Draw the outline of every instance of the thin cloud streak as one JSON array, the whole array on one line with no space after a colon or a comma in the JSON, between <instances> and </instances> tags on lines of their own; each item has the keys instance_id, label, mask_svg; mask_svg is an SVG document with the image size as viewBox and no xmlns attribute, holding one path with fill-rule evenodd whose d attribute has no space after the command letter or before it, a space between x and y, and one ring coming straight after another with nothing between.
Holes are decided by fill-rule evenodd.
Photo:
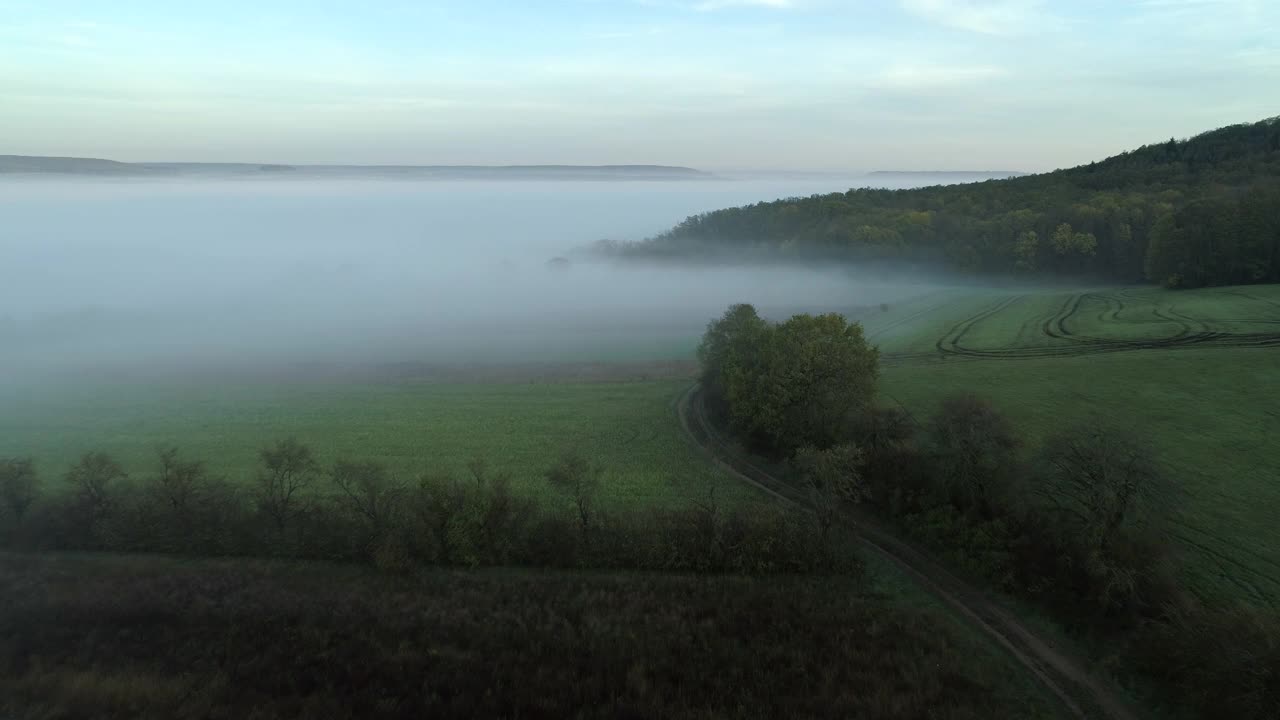
<instances>
[{"instance_id":1,"label":"thin cloud streak","mask_svg":"<svg viewBox=\"0 0 1280 720\"><path fill-rule=\"evenodd\" d=\"M901 0L901 6L908 12L928 21L952 28L983 34L1002 36L1020 35L1035 31L1042 31L1055 27L1058 22L1045 12L1043 0Z\"/></svg>"}]
</instances>

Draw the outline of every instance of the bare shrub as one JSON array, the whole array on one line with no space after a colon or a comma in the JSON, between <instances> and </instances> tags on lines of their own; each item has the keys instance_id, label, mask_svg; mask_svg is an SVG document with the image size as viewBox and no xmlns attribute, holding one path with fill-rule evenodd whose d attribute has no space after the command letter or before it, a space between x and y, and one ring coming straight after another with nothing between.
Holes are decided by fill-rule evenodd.
<instances>
[{"instance_id":1,"label":"bare shrub","mask_svg":"<svg viewBox=\"0 0 1280 720\"><path fill-rule=\"evenodd\" d=\"M861 502L867 495L861 472L863 453L859 448L851 444L841 444L822 450L812 447L800 448L793 461L807 489L819 532L821 546L824 551L829 551L831 530L837 521L844 504Z\"/></svg>"},{"instance_id":2,"label":"bare shrub","mask_svg":"<svg viewBox=\"0 0 1280 720\"><path fill-rule=\"evenodd\" d=\"M262 468L257 478L256 498L259 509L270 517L278 531L283 531L299 509L301 493L313 483L318 474L318 466L309 447L300 443L295 438L288 438L260 451L259 455Z\"/></svg>"},{"instance_id":3,"label":"bare shrub","mask_svg":"<svg viewBox=\"0 0 1280 720\"><path fill-rule=\"evenodd\" d=\"M552 486L568 494L572 499L577 512L581 534L584 544L589 544L592 525L595 514L595 503L601 484L603 468L593 463L576 450L566 450L553 466L547 470L545 477Z\"/></svg>"},{"instance_id":4,"label":"bare shrub","mask_svg":"<svg viewBox=\"0 0 1280 720\"><path fill-rule=\"evenodd\" d=\"M34 463L31 458L0 458L0 498L9 512L16 520L21 521L27 511L34 502L37 495L37 477Z\"/></svg>"},{"instance_id":5,"label":"bare shrub","mask_svg":"<svg viewBox=\"0 0 1280 720\"><path fill-rule=\"evenodd\" d=\"M65 476L66 481L71 487L78 506L85 515L85 519L92 524L106 518L110 513L113 503L115 486L128 476L122 468L109 454L101 452L89 452L84 454Z\"/></svg>"},{"instance_id":6,"label":"bare shrub","mask_svg":"<svg viewBox=\"0 0 1280 720\"><path fill-rule=\"evenodd\" d=\"M505 562L510 556L512 548L521 527L527 521L532 509L530 501L526 498L519 498L512 492L510 474L503 472L492 472L486 460L477 456L468 465L474 485L472 499L474 506L472 516L475 523L475 549L485 562L498 563Z\"/></svg>"},{"instance_id":7,"label":"bare shrub","mask_svg":"<svg viewBox=\"0 0 1280 720\"><path fill-rule=\"evenodd\" d=\"M345 508L364 520L376 539L391 526L398 507L398 502L404 491L404 485L391 475L385 465L377 462L357 462L338 460L328 475L339 491L338 500Z\"/></svg>"},{"instance_id":8,"label":"bare shrub","mask_svg":"<svg viewBox=\"0 0 1280 720\"><path fill-rule=\"evenodd\" d=\"M1144 591L1160 581L1159 575L1171 551L1158 526L1157 505L1166 502L1174 491L1164 479L1149 448L1130 433L1097 421L1068 430L1048 438L1041 454L1042 482L1037 483L1036 493L1059 528L1064 543L1078 554L1077 565L1089 575L1091 590L1104 608L1123 608L1143 599Z\"/></svg>"},{"instance_id":9,"label":"bare shrub","mask_svg":"<svg viewBox=\"0 0 1280 720\"><path fill-rule=\"evenodd\" d=\"M418 486L414 491L412 505L416 519L425 530L428 538L432 541L433 547L423 553L429 560L448 565L458 561L460 553L457 527L467 507L468 495L466 488L454 477L446 473L425 473L420 476Z\"/></svg>"},{"instance_id":10,"label":"bare shrub","mask_svg":"<svg viewBox=\"0 0 1280 720\"><path fill-rule=\"evenodd\" d=\"M929 435L943 491L957 507L987 516L994 515L997 504L1003 500L1016 469L1016 452L1020 443L1009 421L986 400L969 393L945 398L929 426Z\"/></svg>"},{"instance_id":11,"label":"bare shrub","mask_svg":"<svg viewBox=\"0 0 1280 720\"><path fill-rule=\"evenodd\" d=\"M1042 455L1048 481L1038 485L1038 493L1053 511L1070 523L1080 540L1100 552L1105 552L1122 530L1143 522L1152 502L1168 490L1149 449L1126 431L1092 423L1053 436L1047 440Z\"/></svg>"},{"instance_id":12,"label":"bare shrub","mask_svg":"<svg viewBox=\"0 0 1280 720\"><path fill-rule=\"evenodd\" d=\"M176 516L183 518L189 517L194 505L202 499L208 478L204 463L200 461L185 461L180 458L178 448L170 446L159 448L157 452L160 465L160 471L155 480L155 486L168 507Z\"/></svg>"}]
</instances>

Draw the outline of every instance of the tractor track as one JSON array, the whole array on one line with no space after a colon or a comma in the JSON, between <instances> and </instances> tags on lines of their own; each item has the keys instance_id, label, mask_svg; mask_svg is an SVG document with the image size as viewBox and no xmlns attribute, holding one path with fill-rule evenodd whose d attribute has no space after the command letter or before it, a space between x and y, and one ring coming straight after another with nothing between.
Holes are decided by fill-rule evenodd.
<instances>
[{"instance_id":1,"label":"tractor track","mask_svg":"<svg viewBox=\"0 0 1280 720\"><path fill-rule=\"evenodd\" d=\"M889 331L935 311L945 306L946 303L940 303L923 309L905 317L894 321L868 334L867 338L873 338L881 335Z\"/></svg>"},{"instance_id":2,"label":"tractor track","mask_svg":"<svg viewBox=\"0 0 1280 720\"><path fill-rule=\"evenodd\" d=\"M1174 519L1169 522L1186 530L1198 533L1213 541L1223 544L1233 551L1249 556L1260 562L1280 571L1280 562L1258 553L1251 548L1225 538L1220 537L1198 526L1179 519ZM1258 573L1272 582L1280 586L1280 575L1272 577Z\"/></svg>"},{"instance_id":3,"label":"tractor track","mask_svg":"<svg viewBox=\"0 0 1280 720\"><path fill-rule=\"evenodd\" d=\"M912 361L959 358L976 359L1007 359L1064 358L1132 351L1188 348L1195 347L1218 348L1262 348L1280 346L1280 333L1243 333L1209 332L1192 334L1177 338L1140 341L1099 340L1093 341L1082 341L1075 345L1054 347L1037 346L1015 347L993 350L982 350L959 347L941 348L934 352L894 353L885 353L882 357L885 361L893 364Z\"/></svg>"},{"instance_id":4,"label":"tractor track","mask_svg":"<svg viewBox=\"0 0 1280 720\"><path fill-rule=\"evenodd\" d=\"M1171 532L1170 536L1217 566L1221 578L1233 585L1249 597L1271 608L1276 608L1274 595L1258 585L1259 580L1276 586L1277 581L1269 576L1227 554L1213 549L1199 541L1179 532Z\"/></svg>"},{"instance_id":5,"label":"tractor track","mask_svg":"<svg viewBox=\"0 0 1280 720\"><path fill-rule=\"evenodd\" d=\"M1239 290L1216 290L1214 294L1227 295L1232 295L1245 298L1254 301L1270 305L1280 309L1280 301L1273 300L1256 296Z\"/></svg>"},{"instance_id":6,"label":"tractor track","mask_svg":"<svg viewBox=\"0 0 1280 720\"><path fill-rule=\"evenodd\" d=\"M1126 340L1085 335L1072 330L1069 323L1086 303L1097 302L1103 305L1098 315L1099 322L1121 321L1120 316L1127 309L1123 294L1079 293L1069 296L1054 313L1042 321L1040 328L1042 335L1062 343L1057 345L1029 345L987 349L968 347L962 344L963 339L976 325L1003 312L1024 298L1020 295L999 300L950 327L935 344L934 352L885 353L882 357L888 364L944 359L1019 359L1064 358L1119 352L1197 347L1216 348L1262 348L1280 346L1280 332L1233 333L1215 329L1211 324L1187 315L1171 305L1165 308L1153 306L1150 313L1158 320L1176 327L1176 333L1162 338ZM894 326L915 319L937 308L928 308L899 321ZM1247 320L1251 323L1280 325L1280 320Z\"/></svg>"},{"instance_id":7,"label":"tractor track","mask_svg":"<svg viewBox=\"0 0 1280 720\"><path fill-rule=\"evenodd\" d=\"M902 539L879 521L855 508L846 512L845 520L852 524L863 547L898 567L951 609L1005 650L1030 673L1076 717L1130 720L1136 718L1110 689L1091 675L1080 662L1054 647L1053 643L1035 634L1008 612L983 594L936 563L926 554ZM756 487L784 505L810 511L808 500L798 489L779 479L739 455L706 418L696 383L676 402L676 412L686 435L718 466L731 476Z\"/></svg>"},{"instance_id":8,"label":"tractor track","mask_svg":"<svg viewBox=\"0 0 1280 720\"><path fill-rule=\"evenodd\" d=\"M1054 339L1073 340L1072 334L1066 327L1066 322L1078 311L1080 304L1085 296L1084 294L1076 294L1067 299L1059 311L1043 324L1042 329L1043 334Z\"/></svg>"},{"instance_id":9,"label":"tractor track","mask_svg":"<svg viewBox=\"0 0 1280 720\"><path fill-rule=\"evenodd\" d=\"M1024 297L1019 295L997 301L951 327L944 334L935 344L936 350L942 353L958 352L962 349L959 343L972 327L983 320L992 317Z\"/></svg>"},{"instance_id":10,"label":"tractor track","mask_svg":"<svg viewBox=\"0 0 1280 720\"><path fill-rule=\"evenodd\" d=\"M1242 561L1239 556L1243 555L1256 562L1280 570L1280 563L1257 552L1184 521L1174 519L1169 523L1177 529L1169 531L1170 536L1217 566L1223 578L1243 591L1257 601L1273 608L1277 607L1277 592L1280 588L1280 576L1271 574L1255 565ZM1212 547L1210 543L1226 546L1224 550ZM1187 535L1188 531L1203 537L1192 537Z\"/></svg>"}]
</instances>

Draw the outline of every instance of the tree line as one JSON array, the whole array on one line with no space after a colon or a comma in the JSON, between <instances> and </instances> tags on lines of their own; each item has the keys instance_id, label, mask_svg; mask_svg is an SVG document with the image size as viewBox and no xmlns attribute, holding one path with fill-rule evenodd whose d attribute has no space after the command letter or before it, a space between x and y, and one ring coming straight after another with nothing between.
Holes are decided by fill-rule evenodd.
<instances>
[{"instance_id":1,"label":"tree line","mask_svg":"<svg viewBox=\"0 0 1280 720\"><path fill-rule=\"evenodd\" d=\"M802 513L771 508L721 508L712 488L706 498L686 508L615 512L598 501L607 470L576 450L566 450L543 472L544 493L517 493L508 474L493 470L482 457L469 461L465 476L427 471L414 478L400 478L379 461L342 459L323 467L309 446L289 437L262 448L255 481L241 486L211 475L203 462L187 458L175 447L158 447L152 472L132 479L110 454L86 452L61 477L61 487L41 481L30 458L0 458L0 547L21 550L75 550L162 553L212 557L273 557L365 563L397 573L421 566L487 566L578 567L755 574L859 574L860 562L846 538L833 534Z\"/></svg>"},{"instance_id":2,"label":"tree line","mask_svg":"<svg viewBox=\"0 0 1280 720\"><path fill-rule=\"evenodd\" d=\"M1123 668L1158 686L1157 702L1220 717L1263 718L1280 705L1280 616L1272 610L1203 604L1178 578L1176 550L1163 530L1174 492L1150 446L1133 431L1099 420L1060 430L1037 447L1027 448L1012 422L987 400L967 393L944 398L935 413L919 421L896 404L880 404L875 393L878 357L858 326L837 315L798 315L779 323L762 319L751 305L734 305L709 325L700 345L702 396L708 414L747 450L772 462L809 496L820 530L838 525L851 504L861 503L967 575L981 578L1001 591L1027 598L1074 625L1088 627L1104 647L1118 646Z\"/></svg>"},{"instance_id":3,"label":"tree line","mask_svg":"<svg viewBox=\"0 0 1280 720\"><path fill-rule=\"evenodd\" d=\"M685 259L728 255L743 258L878 262L989 275L1091 277L1125 283L1151 281L1174 287L1280 282L1280 121L1275 119L1227 127L1184 140L1147 146L1089 165L1041 174L969 184L898 190L860 188L841 193L790 198L693 215L661 235L636 243L600 242L595 248L599 253L626 258Z\"/></svg>"}]
</instances>

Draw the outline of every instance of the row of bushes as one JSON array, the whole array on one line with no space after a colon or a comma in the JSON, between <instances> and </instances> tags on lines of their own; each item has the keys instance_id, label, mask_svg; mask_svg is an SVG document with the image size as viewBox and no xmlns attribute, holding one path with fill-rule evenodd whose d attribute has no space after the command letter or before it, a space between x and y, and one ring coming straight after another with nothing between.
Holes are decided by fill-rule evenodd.
<instances>
[{"instance_id":1,"label":"row of bushes","mask_svg":"<svg viewBox=\"0 0 1280 720\"><path fill-rule=\"evenodd\" d=\"M465 480L445 474L425 474L412 483L401 481L380 463L340 460L322 471L307 446L287 439L261 451L261 468L253 487L238 487L210 475L203 463L184 459L175 448L160 449L154 474L131 480L115 460L104 453L87 453L65 474L65 491L41 495L33 463L26 459L0 460L0 542L14 549L152 552L207 556L266 556L370 563L396 572L418 565L461 566L498 565L611 568L763 574L786 573L858 573L859 562L848 539L818 526L809 515L768 508L725 511L710 497L688 509L639 511L620 514L603 511L596 501L603 470L575 452L565 453L544 475L561 503L548 503L514 492L508 475L492 471L483 460L471 462ZM547 506L572 506L572 511L557 511Z\"/></svg>"},{"instance_id":2,"label":"row of bushes","mask_svg":"<svg viewBox=\"0 0 1280 720\"><path fill-rule=\"evenodd\" d=\"M1166 540L1161 526L1171 492L1149 448L1130 433L1095 422L1061 431L1027 454L1011 423L989 403L970 394L944 398L937 412L921 426L899 408L879 408L866 413L855 436L865 461L860 470L866 498L883 514L972 574L984 576L1002 590L1030 597L1094 624L1123 628L1159 612L1179 594L1173 572L1173 546Z\"/></svg>"}]
</instances>

